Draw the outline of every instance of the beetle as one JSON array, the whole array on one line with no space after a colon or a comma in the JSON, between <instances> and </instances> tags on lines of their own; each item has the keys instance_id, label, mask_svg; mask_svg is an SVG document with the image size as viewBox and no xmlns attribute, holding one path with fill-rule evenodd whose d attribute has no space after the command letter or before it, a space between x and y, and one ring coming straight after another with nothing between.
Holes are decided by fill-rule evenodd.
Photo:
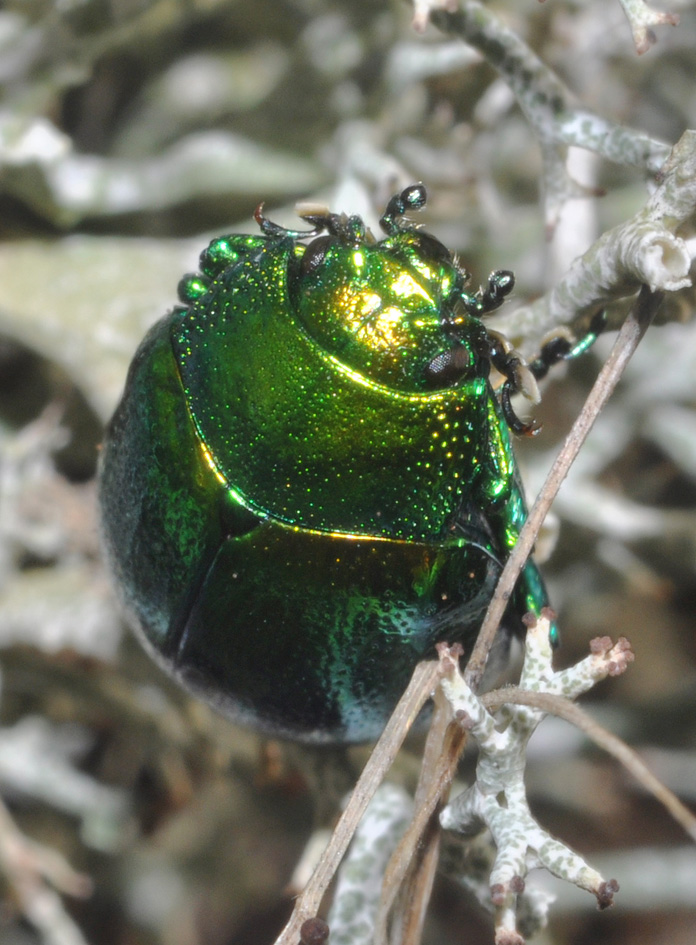
<instances>
[{"instance_id":1,"label":"beetle","mask_svg":"<svg viewBox=\"0 0 696 945\"><path fill-rule=\"evenodd\" d=\"M258 235L226 235L212 241L200 257L200 270L181 279L180 303L151 329L134 355L122 399L107 429L100 460L99 493L103 547L129 620L156 661L189 690L234 720L272 735L313 743L346 743L376 739L419 660L432 655L438 640L470 647L527 513L509 432L534 432L514 417L509 395L524 384L523 364L499 336L486 330L481 317L499 306L515 285L511 271L495 271L484 289L467 293L468 275L442 243L405 218L426 203L425 188L414 184L391 199L380 221L385 237L377 241L361 218L312 209L300 214L310 228L303 232L282 228L257 209ZM523 633L521 617L548 604L537 565L527 562L507 609L496 646L502 659L512 635ZM489 379L492 364L507 377L500 400Z\"/></svg>"}]
</instances>

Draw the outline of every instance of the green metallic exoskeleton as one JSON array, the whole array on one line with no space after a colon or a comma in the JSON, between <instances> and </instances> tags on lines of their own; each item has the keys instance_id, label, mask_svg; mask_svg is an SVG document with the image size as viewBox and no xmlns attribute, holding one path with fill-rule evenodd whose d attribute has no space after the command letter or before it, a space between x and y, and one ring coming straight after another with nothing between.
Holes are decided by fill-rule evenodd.
<instances>
[{"instance_id":1,"label":"green metallic exoskeleton","mask_svg":"<svg viewBox=\"0 0 696 945\"><path fill-rule=\"evenodd\" d=\"M441 640L470 646L526 514L505 417L488 378L491 362L506 363L479 317L499 304L514 284L510 272L493 273L485 290L471 296L465 292L466 275L441 242L402 220L406 211L422 207L426 191L415 185L392 199L381 221L387 237L377 242L359 218L320 212L303 214L313 228L306 233L284 230L257 212L261 235L232 235L215 240L201 256L200 272L181 281L182 305L153 327L135 355L121 402L108 429L101 460L100 493L104 547L128 613L155 658L185 686L233 718L275 735L316 742L369 740L377 737L415 667ZM547 604L535 564L527 563L505 617L500 646L521 629L521 615Z\"/></svg>"}]
</instances>

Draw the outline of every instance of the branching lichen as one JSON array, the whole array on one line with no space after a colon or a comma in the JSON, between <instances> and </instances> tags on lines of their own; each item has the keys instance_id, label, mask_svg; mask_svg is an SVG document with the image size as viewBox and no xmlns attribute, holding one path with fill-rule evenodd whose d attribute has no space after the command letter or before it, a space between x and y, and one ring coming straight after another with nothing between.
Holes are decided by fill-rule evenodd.
<instances>
[{"instance_id":1,"label":"branching lichen","mask_svg":"<svg viewBox=\"0 0 696 945\"><path fill-rule=\"evenodd\" d=\"M376 792L355 834L349 851L341 866L328 923L331 930L330 945L372 945L375 919L380 900L382 879L391 854L413 815L413 801L406 791L392 784L385 783Z\"/></svg>"},{"instance_id":2,"label":"branching lichen","mask_svg":"<svg viewBox=\"0 0 696 945\"><path fill-rule=\"evenodd\" d=\"M443 827L465 835L477 834L486 826L490 831L497 849L489 881L496 926L496 945L515 945L524 941L517 928L516 909L518 896L523 893L527 871L540 867L594 894L601 909L610 905L618 884L613 880L606 880L580 856L541 827L530 814L524 783L527 742L547 712L532 706L504 706L495 716L489 713L467 685L459 672L457 656L442 646L441 659L450 661L450 674L443 679L442 686L457 719L470 730L479 747L476 782L446 807L439 818ZM623 639L614 644L606 637L592 641L590 656L571 668L558 672L553 672L549 617L545 615L529 627L526 639L526 654L520 684L521 688L530 692L551 693L573 699L607 676L623 673L633 656L629 643Z\"/></svg>"},{"instance_id":3,"label":"branching lichen","mask_svg":"<svg viewBox=\"0 0 696 945\"><path fill-rule=\"evenodd\" d=\"M679 25L679 15L651 10L642 0L619 0L630 23L636 49L639 54L646 52L656 41L656 37L652 29L653 26L666 25Z\"/></svg>"},{"instance_id":4,"label":"branching lichen","mask_svg":"<svg viewBox=\"0 0 696 945\"><path fill-rule=\"evenodd\" d=\"M435 25L446 33L458 36L481 52L490 64L499 71L514 93L541 146L544 166L543 188L546 210L547 227L552 228L565 201L580 194L582 190L569 176L565 167L568 146L574 145L591 150L614 162L643 168L649 172L656 172L668 155L669 146L637 130L628 128L576 105L570 93L551 69L543 63L515 32L507 27L494 13L474 0L468 0L455 12L441 9L442 4L431 4L430 18Z\"/></svg>"},{"instance_id":5,"label":"branching lichen","mask_svg":"<svg viewBox=\"0 0 696 945\"><path fill-rule=\"evenodd\" d=\"M645 283L653 291L674 292L691 287L691 252L688 242L677 233L696 214L696 132L687 130L675 146L660 173L660 183L643 208L631 218L606 232L580 257L575 260L566 274L551 291L529 305L491 319L491 324L514 340L524 339L524 347L534 346L542 335L559 326L581 321L593 312L634 293Z\"/></svg>"},{"instance_id":6,"label":"branching lichen","mask_svg":"<svg viewBox=\"0 0 696 945\"><path fill-rule=\"evenodd\" d=\"M23 914L40 934L45 945L87 945L87 941L77 925L65 909L60 894L81 897L89 895L92 885L89 877L76 872L58 851L29 839L17 827L4 804L0 800L0 869L9 882Z\"/></svg>"}]
</instances>

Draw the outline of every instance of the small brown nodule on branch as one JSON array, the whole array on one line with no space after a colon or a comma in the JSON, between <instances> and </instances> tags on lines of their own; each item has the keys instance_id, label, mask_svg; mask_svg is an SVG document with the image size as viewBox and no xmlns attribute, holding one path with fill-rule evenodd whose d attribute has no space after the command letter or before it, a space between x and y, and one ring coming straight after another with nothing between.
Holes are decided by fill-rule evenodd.
<instances>
[{"instance_id":1,"label":"small brown nodule on branch","mask_svg":"<svg viewBox=\"0 0 696 945\"><path fill-rule=\"evenodd\" d=\"M603 910L613 905L613 898L615 893L619 891L619 882L615 879L611 879L602 883L596 892L599 910Z\"/></svg>"},{"instance_id":2,"label":"small brown nodule on branch","mask_svg":"<svg viewBox=\"0 0 696 945\"><path fill-rule=\"evenodd\" d=\"M329 926L320 917L313 917L305 921L300 928L300 939L301 945L324 945L328 940L330 932Z\"/></svg>"}]
</instances>

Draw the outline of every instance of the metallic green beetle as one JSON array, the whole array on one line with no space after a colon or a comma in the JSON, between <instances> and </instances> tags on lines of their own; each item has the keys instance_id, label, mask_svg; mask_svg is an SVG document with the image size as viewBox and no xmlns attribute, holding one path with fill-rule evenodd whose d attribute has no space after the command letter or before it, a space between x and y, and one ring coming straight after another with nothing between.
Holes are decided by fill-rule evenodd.
<instances>
[{"instance_id":1,"label":"metallic green beetle","mask_svg":"<svg viewBox=\"0 0 696 945\"><path fill-rule=\"evenodd\" d=\"M472 643L500 572L527 514L509 438L508 424L523 430L508 404L518 362L479 318L500 304L514 284L511 272L493 272L486 289L466 294L466 274L439 240L403 220L406 212L425 205L425 189L416 184L391 200L380 223L387 236L378 242L359 218L320 212L302 214L312 228L305 234L281 228L256 211L262 235L231 235L214 240L201 256L201 272L182 279L179 306L152 328L135 355L122 400L108 428L101 459L100 497L104 546L127 612L154 658L183 685L234 719L274 735L317 743L369 740L378 736L418 660L433 654L436 641ZM501 652L521 626L521 616L548 603L541 579L531 561L522 574L499 636ZM501 405L488 380L492 362L509 377Z\"/></svg>"}]
</instances>

